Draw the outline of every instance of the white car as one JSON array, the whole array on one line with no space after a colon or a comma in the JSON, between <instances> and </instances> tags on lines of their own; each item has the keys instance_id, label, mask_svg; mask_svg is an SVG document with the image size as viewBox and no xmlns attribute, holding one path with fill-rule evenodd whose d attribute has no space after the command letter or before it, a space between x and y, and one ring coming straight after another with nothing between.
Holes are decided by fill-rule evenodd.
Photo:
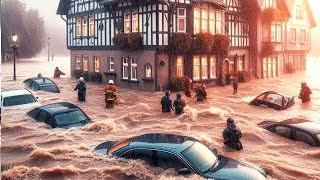
<instances>
[{"instance_id":1,"label":"white car","mask_svg":"<svg viewBox=\"0 0 320 180\"><path fill-rule=\"evenodd\" d=\"M35 96L29 91L25 89L13 89L9 90L1 90L1 107L5 108L18 107L29 107L31 106L40 105L40 104Z\"/></svg>"}]
</instances>

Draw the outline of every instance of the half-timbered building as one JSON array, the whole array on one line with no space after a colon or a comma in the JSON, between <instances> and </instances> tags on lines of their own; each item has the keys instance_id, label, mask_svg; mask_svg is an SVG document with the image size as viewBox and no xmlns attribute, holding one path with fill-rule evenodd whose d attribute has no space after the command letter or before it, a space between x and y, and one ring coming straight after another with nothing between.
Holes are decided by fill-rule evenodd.
<instances>
[{"instance_id":1,"label":"half-timbered building","mask_svg":"<svg viewBox=\"0 0 320 180\"><path fill-rule=\"evenodd\" d=\"M296 63L295 58L306 54L308 50L295 49L291 43L286 43L288 27L293 27L289 20L293 11L285 0L61 0L57 12L66 21L67 47L71 52L71 71L76 69L91 72L101 72L104 83L111 79L120 87L135 89L145 91L155 91L164 90L172 79L184 76L190 77L194 82L215 83L217 76L217 58L211 53L206 54L194 52L183 54L170 54L170 43L173 33L189 33L193 38L200 33L223 34L228 36L232 42L229 54L223 63L224 73L228 74L238 71L247 71L261 78L273 77L284 72L284 67L286 62ZM141 48L122 49L114 44L114 37L120 34L133 34L138 32L142 39ZM274 20L269 28L261 23L261 14L266 7L280 8L284 12L281 19ZM261 57L263 43L274 43L277 53ZM309 42L310 27L314 24L304 25L300 25L306 27L300 34ZM304 10L305 19L312 20L312 16ZM304 2L302 9L309 6ZM309 43L305 43L308 48Z\"/></svg>"}]
</instances>

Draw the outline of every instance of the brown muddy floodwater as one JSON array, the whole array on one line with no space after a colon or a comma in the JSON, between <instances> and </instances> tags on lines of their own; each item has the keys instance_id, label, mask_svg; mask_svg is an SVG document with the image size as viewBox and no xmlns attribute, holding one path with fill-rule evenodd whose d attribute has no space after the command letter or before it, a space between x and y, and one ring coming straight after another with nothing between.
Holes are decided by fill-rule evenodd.
<instances>
[{"instance_id":1,"label":"brown muddy floodwater","mask_svg":"<svg viewBox=\"0 0 320 180\"><path fill-rule=\"evenodd\" d=\"M190 136L200 140L209 146L217 148L219 153L232 158L255 163L266 169L272 179L320 179L320 149L306 144L289 140L271 133L259 127L257 123L267 120L273 120L280 121L296 117L320 122L320 63L310 62L308 71L273 79L259 80L254 80L244 84L239 84L239 91L238 95L232 95L232 86L209 88L209 100L202 103L192 102L187 106L183 115L177 117L173 114L161 114L159 102L163 93L149 93L123 89L119 89L119 105L111 110L105 109L104 98L101 91L104 84L87 83L87 102L83 103L77 102L77 94L73 89L77 81L73 78L69 78L70 67L68 58L56 58L54 62L47 63L45 58L26 60L18 63L17 67L18 77L16 82L12 82L12 64L2 64L2 88L24 88L22 81L28 77L35 76L40 72L45 76L52 77L55 66L59 66L61 70L66 72L68 76L54 80L61 89L61 94L54 94L43 92L34 92L42 104L65 101L73 103L81 107L95 122L82 128L62 129L51 129L47 125L34 121L25 115L29 109L3 110L2 115L1 173L3 179L107 179L202 179L196 175L184 177L179 175L173 170L167 170L151 167L142 162L111 157L92 153L91 151L100 143L109 140L117 140L145 133L159 132L164 133L172 133ZM299 92L301 80L306 80L313 91L311 103L302 104L297 98L295 106L287 110L278 111L248 105L251 99L263 92L269 90L279 91L290 96L296 96ZM240 153L227 148L223 145L222 133L228 116L233 117L243 133L242 141L244 148ZM173 92L171 98L176 97ZM191 98L185 98L187 102Z\"/></svg>"}]
</instances>

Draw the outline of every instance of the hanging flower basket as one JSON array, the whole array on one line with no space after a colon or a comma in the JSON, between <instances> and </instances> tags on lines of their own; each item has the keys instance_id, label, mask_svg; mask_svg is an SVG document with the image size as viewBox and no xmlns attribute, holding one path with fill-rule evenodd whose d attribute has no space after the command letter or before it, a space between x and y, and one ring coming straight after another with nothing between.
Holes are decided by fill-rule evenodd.
<instances>
[{"instance_id":1,"label":"hanging flower basket","mask_svg":"<svg viewBox=\"0 0 320 180\"><path fill-rule=\"evenodd\" d=\"M171 38L170 47L170 52L173 54L177 55L181 55L185 54L190 50L192 43L192 38L190 34L186 33L173 33Z\"/></svg>"},{"instance_id":2,"label":"hanging flower basket","mask_svg":"<svg viewBox=\"0 0 320 180\"><path fill-rule=\"evenodd\" d=\"M91 82L96 82L101 83L102 76L100 72L90 72L89 74L89 78Z\"/></svg>"},{"instance_id":3,"label":"hanging flower basket","mask_svg":"<svg viewBox=\"0 0 320 180\"><path fill-rule=\"evenodd\" d=\"M276 52L275 48L275 44L274 44L270 42L267 42L262 44L261 56L262 58L274 55Z\"/></svg>"},{"instance_id":4,"label":"hanging flower basket","mask_svg":"<svg viewBox=\"0 0 320 180\"><path fill-rule=\"evenodd\" d=\"M210 33L201 33L197 34L195 39L194 40L194 50L196 54L211 54L211 50L213 43L213 38L214 36Z\"/></svg>"},{"instance_id":5,"label":"hanging flower basket","mask_svg":"<svg viewBox=\"0 0 320 180\"><path fill-rule=\"evenodd\" d=\"M143 41L142 37L140 33L119 33L121 34L116 34L113 38L113 43L119 48L123 50L134 50L141 49L142 45L143 45Z\"/></svg>"},{"instance_id":6,"label":"hanging flower basket","mask_svg":"<svg viewBox=\"0 0 320 180\"><path fill-rule=\"evenodd\" d=\"M212 53L219 56L226 57L228 55L230 47L230 44L231 42L229 37L225 35L219 34L215 34L214 36L213 34L213 39L212 50L211 48Z\"/></svg>"}]
</instances>

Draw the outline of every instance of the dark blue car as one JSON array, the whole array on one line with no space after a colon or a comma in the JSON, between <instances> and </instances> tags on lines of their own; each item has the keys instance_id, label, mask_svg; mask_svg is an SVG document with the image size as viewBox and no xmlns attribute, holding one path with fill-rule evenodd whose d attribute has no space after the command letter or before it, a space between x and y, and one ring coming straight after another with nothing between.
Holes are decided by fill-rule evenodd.
<instances>
[{"instance_id":1,"label":"dark blue car","mask_svg":"<svg viewBox=\"0 0 320 180\"><path fill-rule=\"evenodd\" d=\"M263 180L267 179L267 175L265 171L257 166L250 163L234 160L224 156L217 154L216 150L212 150L210 149L199 141L193 138L184 136L169 134L146 134L144 135L138 136L118 142L114 141L108 141L101 144L94 149L94 152L102 153L108 155L113 155L119 157L130 159L140 159L145 161L150 165L160 167L164 169L174 168L181 175L185 175L193 173L197 174L205 178L213 178L219 180L225 180L229 179L236 180Z\"/></svg>"},{"instance_id":2,"label":"dark blue car","mask_svg":"<svg viewBox=\"0 0 320 180\"><path fill-rule=\"evenodd\" d=\"M40 90L48 92L56 93L60 93L60 91L58 87L51 79L44 77L33 77L35 78L30 78L24 81L23 83L26 84L27 87L35 91L39 91Z\"/></svg>"},{"instance_id":3,"label":"dark blue car","mask_svg":"<svg viewBox=\"0 0 320 180\"><path fill-rule=\"evenodd\" d=\"M49 125L53 128L63 128L67 129L72 127L76 127L83 126L89 123L91 123L91 119L77 106L73 104L66 102L62 102L58 103L50 104L43 106L39 107L28 112L27 115L36 120L40 122L43 122Z\"/></svg>"}]
</instances>

